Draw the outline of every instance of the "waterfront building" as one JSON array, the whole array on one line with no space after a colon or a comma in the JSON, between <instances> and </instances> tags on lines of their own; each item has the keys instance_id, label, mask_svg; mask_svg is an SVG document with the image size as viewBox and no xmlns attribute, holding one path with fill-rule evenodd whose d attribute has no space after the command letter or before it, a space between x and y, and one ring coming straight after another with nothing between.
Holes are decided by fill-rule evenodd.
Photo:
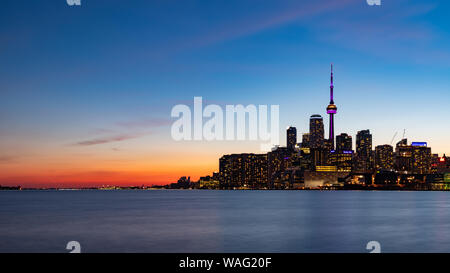
<instances>
[{"instance_id":1,"label":"waterfront building","mask_svg":"<svg viewBox=\"0 0 450 273\"><path fill-rule=\"evenodd\" d=\"M394 151L392 146L390 145L377 145L375 149L375 164L376 170L393 170L394 168Z\"/></svg>"},{"instance_id":2,"label":"waterfront building","mask_svg":"<svg viewBox=\"0 0 450 273\"><path fill-rule=\"evenodd\" d=\"M397 171L404 174L432 174L432 157L431 148L427 147L427 143L423 142L414 142L409 146L406 139L402 139L396 146L395 157L395 166Z\"/></svg>"},{"instance_id":3,"label":"waterfront building","mask_svg":"<svg viewBox=\"0 0 450 273\"><path fill-rule=\"evenodd\" d=\"M211 176L207 175L209 176L201 177L199 179L198 184L198 188L203 189L218 189L220 185L219 178L218 180L218 176Z\"/></svg>"},{"instance_id":4,"label":"waterfront building","mask_svg":"<svg viewBox=\"0 0 450 273\"><path fill-rule=\"evenodd\" d=\"M273 182L274 178L280 175L286 168L290 166L290 162L292 154L292 151L289 150L285 147L277 147L267 154L268 162L268 178L270 182Z\"/></svg>"},{"instance_id":5,"label":"waterfront building","mask_svg":"<svg viewBox=\"0 0 450 273\"><path fill-rule=\"evenodd\" d=\"M432 157L431 148L427 147L427 143L423 142L414 142L411 144L412 148L412 173L417 174L431 174L432 172Z\"/></svg>"},{"instance_id":6,"label":"waterfront building","mask_svg":"<svg viewBox=\"0 0 450 273\"><path fill-rule=\"evenodd\" d=\"M334 166L336 167L338 172L346 172L350 173L352 170L354 157L353 159L353 151L349 150L350 151L344 150L346 151L331 151L329 158L330 165Z\"/></svg>"},{"instance_id":7,"label":"waterfront building","mask_svg":"<svg viewBox=\"0 0 450 273\"><path fill-rule=\"evenodd\" d=\"M225 155L220 158L219 163L219 180L221 188L247 188L251 189L267 187L268 181L268 154L233 154L231 155Z\"/></svg>"}]
</instances>

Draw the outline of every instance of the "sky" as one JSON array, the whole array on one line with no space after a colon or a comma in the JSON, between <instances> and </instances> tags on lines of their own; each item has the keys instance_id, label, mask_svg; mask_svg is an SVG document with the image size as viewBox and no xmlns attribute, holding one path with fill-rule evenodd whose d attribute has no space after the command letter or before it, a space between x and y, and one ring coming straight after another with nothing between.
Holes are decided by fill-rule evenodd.
<instances>
[{"instance_id":1,"label":"sky","mask_svg":"<svg viewBox=\"0 0 450 273\"><path fill-rule=\"evenodd\" d=\"M442 0L412 0L382 1L381 6L370 6L363 0L284 1L254 0L201 1L81 0L81 6L68 6L65 0L32 1L28 0L5 0L0 10L0 185L21 185L25 187L82 187L104 185L148 185L175 182L181 176L191 176L192 180L218 170L218 160L223 154L248 152L260 153L260 141L175 141L171 136L171 108L178 104L192 106L194 96L202 96L204 104L280 105L280 144L285 145L285 127L296 126L299 137L309 130L309 118L313 113L322 115L327 126L326 107L329 101L330 63L334 65L335 102L339 110L335 118L335 132L355 136L358 130L371 129L375 145L390 144L395 133L394 143L400 140L404 132L409 141L427 141L433 153L450 154L449 127L450 76L450 2Z\"/></svg>"}]
</instances>

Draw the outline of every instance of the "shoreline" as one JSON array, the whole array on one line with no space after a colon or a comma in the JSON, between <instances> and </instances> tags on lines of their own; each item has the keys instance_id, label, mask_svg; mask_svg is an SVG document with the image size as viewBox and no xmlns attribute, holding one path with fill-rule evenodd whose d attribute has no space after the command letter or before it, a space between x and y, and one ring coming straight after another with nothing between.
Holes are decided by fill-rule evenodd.
<instances>
[{"instance_id":1,"label":"shoreline","mask_svg":"<svg viewBox=\"0 0 450 273\"><path fill-rule=\"evenodd\" d=\"M384 192L388 191L395 192L399 192L403 191L408 192L450 192L450 190L438 189L413 189L409 188L405 189L385 188L379 188L357 189L169 189L161 188L153 189L155 188L143 189L102 189L80 188L75 189L69 188L60 188L62 189L54 188L47 189L43 188L41 189L33 188L15 189L0 190L0 192L9 192L32 191L325 191L364 191L375 191Z\"/></svg>"}]
</instances>

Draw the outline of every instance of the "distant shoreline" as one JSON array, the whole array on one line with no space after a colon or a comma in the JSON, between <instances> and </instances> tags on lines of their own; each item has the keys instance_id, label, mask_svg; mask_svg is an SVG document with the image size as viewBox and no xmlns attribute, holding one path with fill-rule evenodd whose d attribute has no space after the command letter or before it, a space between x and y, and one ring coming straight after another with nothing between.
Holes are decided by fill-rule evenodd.
<instances>
[{"instance_id":1,"label":"distant shoreline","mask_svg":"<svg viewBox=\"0 0 450 273\"><path fill-rule=\"evenodd\" d=\"M123 189L108 189L86 188L34 188L12 189L1 189L0 192L9 192L32 191L389 191L396 192L401 191L410 192L414 191L423 192L446 192L450 190L438 189L430 189L392 188L377 188L373 188L359 189L173 189L159 188L137 189L131 189L127 188Z\"/></svg>"}]
</instances>

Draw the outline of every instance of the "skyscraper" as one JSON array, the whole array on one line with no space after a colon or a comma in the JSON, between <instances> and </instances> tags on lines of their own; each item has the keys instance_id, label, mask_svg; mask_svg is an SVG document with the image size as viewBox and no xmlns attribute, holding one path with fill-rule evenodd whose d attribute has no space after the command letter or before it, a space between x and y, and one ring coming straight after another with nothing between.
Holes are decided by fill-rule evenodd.
<instances>
[{"instance_id":1,"label":"skyscraper","mask_svg":"<svg viewBox=\"0 0 450 273\"><path fill-rule=\"evenodd\" d=\"M268 158L268 177L271 182L275 179L274 178L280 175L284 172L289 165L290 157L292 154L291 150L290 152L286 147L277 147L267 154Z\"/></svg>"},{"instance_id":2,"label":"skyscraper","mask_svg":"<svg viewBox=\"0 0 450 273\"><path fill-rule=\"evenodd\" d=\"M390 145L377 145L375 149L375 162L376 170L390 170L394 169L394 156L393 147Z\"/></svg>"},{"instance_id":3,"label":"skyscraper","mask_svg":"<svg viewBox=\"0 0 450 273\"><path fill-rule=\"evenodd\" d=\"M432 155L431 148L426 146L428 145L424 142L413 142L411 146L412 146L413 150L412 154L413 162L413 173L418 174L429 174L431 173L432 161Z\"/></svg>"},{"instance_id":4,"label":"skyscraper","mask_svg":"<svg viewBox=\"0 0 450 273\"><path fill-rule=\"evenodd\" d=\"M372 151L372 135L370 134L370 130L361 130L363 131L358 131L356 138L356 152L358 156L361 156L368 157L371 155Z\"/></svg>"},{"instance_id":5,"label":"skyscraper","mask_svg":"<svg viewBox=\"0 0 450 273\"><path fill-rule=\"evenodd\" d=\"M358 131L356 138L356 158L355 171L362 173L368 173L372 171L373 167L373 161L372 140L372 136L369 130Z\"/></svg>"},{"instance_id":6,"label":"skyscraper","mask_svg":"<svg viewBox=\"0 0 450 273\"><path fill-rule=\"evenodd\" d=\"M403 139L396 144L395 161L395 165L398 172L404 173L423 174L427 174L431 173L432 157L431 148L427 147L427 143L423 142L414 142L410 145L407 144L407 139Z\"/></svg>"},{"instance_id":7,"label":"skyscraper","mask_svg":"<svg viewBox=\"0 0 450 273\"><path fill-rule=\"evenodd\" d=\"M349 150L345 150L347 151L339 151L341 152L336 151L332 151L329 156L329 159L330 165L335 166L337 167L337 171L340 172L350 172L352 171L353 155L353 151Z\"/></svg>"},{"instance_id":8,"label":"skyscraper","mask_svg":"<svg viewBox=\"0 0 450 273\"><path fill-rule=\"evenodd\" d=\"M302 135L302 140L301 147L304 148L310 148L310 133L306 133Z\"/></svg>"},{"instance_id":9,"label":"skyscraper","mask_svg":"<svg viewBox=\"0 0 450 273\"><path fill-rule=\"evenodd\" d=\"M352 137L345 133L336 136L336 150L331 152L329 158L329 163L334 166L336 166L339 172L352 172L353 159L352 142Z\"/></svg>"},{"instance_id":10,"label":"skyscraper","mask_svg":"<svg viewBox=\"0 0 450 273\"><path fill-rule=\"evenodd\" d=\"M395 159L395 166L396 170L402 173L405 173L412 172L412 152L411 148L412 147L407 144L407 139L403 139L396 144Z\"/></svg>"},{"instance_id":11,"label":"skyscraper","mask_svg":"<svg viewBox=\"0 0 450 273\"><path fill-rule=\"evenodd\" d=\"M250 188L260 188L267 187L268 181L268 154L232 154L222 156L219 160L219 175L220 187L224 189L241 188L239 187Z\"/></svg>"},{"instance_id":12,"label":"skyscraper","mask_svg":"<svg viewBox=\"0 0 450 273\"><path fill-rule=\"evenodd\" d=\"M310 130L309 143L311 148L319 148L323 147L324 143L324 127L323 120L322 116L315 114L317 115L312 115L310 118Z\"/></svg>"},{"instance_id":13,"label":"skyscraper","mask_svg":"<svg viewBox=\"0 0 450 273\"><path fill-rule=\"evenodd\" d=\"M330 93L330 102L327 108L327 114L329 114L329 139L328 139L331 144L331 148L333 151L334 147L334 116L337 112L337 108L335 104L334 103L334 95L333 91L334 87L333 82L333 66L331 63L331 74Z\"/></svg>"},{"instance_id":14,"label":"skyscraper","mask_svg":"<svg viewBox=\"0 0 450 273\"><path fill-rule=\"evenodd\" d=\"M352 137L345 133L339 134L341 135L336 136L336 152L341 153L339 152L348 151L352 151Z\"/></svg>"},{"instance_id":15,"label":"skyscraper","mask_svg":"<svg viewBox=\"0 0 450 273\"><path fill-rule=\"evenodd\" d=\"M289 127L287 130L287 146L288 150L294 150L297 142L297 131L295 127Z\"/></svg>"}]
</instances>

